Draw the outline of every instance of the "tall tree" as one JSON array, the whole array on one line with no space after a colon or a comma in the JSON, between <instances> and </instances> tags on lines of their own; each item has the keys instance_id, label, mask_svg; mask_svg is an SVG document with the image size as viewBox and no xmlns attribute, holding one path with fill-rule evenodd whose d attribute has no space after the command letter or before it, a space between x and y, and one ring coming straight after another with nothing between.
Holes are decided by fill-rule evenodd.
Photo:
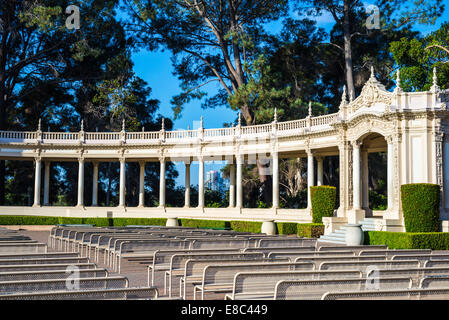
<instances>
[{"instance_id":1,"label":"tall tree","mask_svg":"<svg viewBox=\"0 0 449 320\"><path fill-rule=\"evenodd\" d=\"M429 23L434 23L436 18L440 16L444 10L444 5L441 0L415 0L413 3L407 0L379 0L375 3L379 12L370 12L371 19L366 13L362 29L353 17L362 15L366 11L364 4L361 0L301 0L296 6L300 15L308 15L315 16L320 15L324 12L330 13L335 21L337 27L341 30L343 38L343 46L333 42L329 43L343 52L344 60L345 82L351 99L355 97L356 91L353 72L353 62L354 58L352 44L353 38L360 36L369 36L371 27L364 22L371 23L377 19L379 24L379 32L397 30L404 28L409 29L416 23L426 24Z\"/></svg>"}]
</instances>

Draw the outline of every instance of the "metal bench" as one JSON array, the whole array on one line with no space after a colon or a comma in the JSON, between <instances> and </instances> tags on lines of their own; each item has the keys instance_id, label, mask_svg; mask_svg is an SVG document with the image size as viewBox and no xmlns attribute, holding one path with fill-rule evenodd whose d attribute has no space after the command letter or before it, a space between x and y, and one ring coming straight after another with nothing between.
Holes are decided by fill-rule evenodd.
<instances>
[{"instance_id":1,"label":"metal bench","mask_svg":"<svg viewBox=\"0 0 449 320\"><path fill-rule=\"evenodd\" d=\"M423 267L427 268L442 267L449 267L449 260L427 260L426 262L425 260Z\"/></svg>"},{"instance_id":2,"label":"metal bench","mask_svg":"<svg viewBox=\"0 0 449 320\"><path fill-rule=\"evenodd\" d=\"M189 249L194 249L227 248L238 248L255 247L256 240L252 241L245 239L237 239L239 240L233 239L198 239L192 241Z\"/></svg>"},{"instance_id":3,"label":"metal bench","mask_svg":"<svg viewBox=\"0 0 449 320\"><path fill-rule=\"evenodd\" d=\"M245 248L241 251L244 252L263 252L267 257L269 253L282 252L309 252L313 251L312 252L316 251L316 248L312 246L309 246L305 247L270 247L262 248L258 247L252 248Z\"/></svg>"},{"instance_id":4,"label":"metal bench","mask_svg":"<svg viewBox=\"0 0 449 320\"><path fill-rule=\"evenodd\" d=\"M410 268L419 267L420 265L419 261L415 260L396 261L386 260L388 261L371 260L366 261L350 261L342 262L344 261L336 262L322 262L319 267L319 270L358 270L362 272L366 275L366 273L370 272L370 267L373 267L377 269L391 269Z\"/></svg>"},{"instance_id":5,"label":"metal bench","mask_svg":"<svg viewBox=\"0 0 449 320\"><path fill-rule=\"evenodd\" d=\"M201 300L204 300L206 293L212 292L216 294L219 293L223 295L233 290L233 284L235 275L241 272L252 272L289 271L293 272L300 271L311 271L315 269L315 264L310 262L290 263L292 262L254 263L248 263L236 265L234 264L223 265L215 264L209 265L204 268L201 281L198 282L192 281L194 288L194 299L196 300L197 296L197 292L201 293Z\"/></svg>"},{"instance_id":6,"label":"metal bench","mask_svg":"<svg viewBox=\"0 0 449 320\"><path fill-rule=\"evenodd\" d=\"M16 294L0 295L0 300L150 300L157 299L158 293L157 288L151 287L149 288L131 288L109 289L78 290L74 291L55 291L49 292L27 293Z\"/></svg>"},{"instance_id":7,"label":"metal bench","mask_svg":"<svg viewBox=\"0 0 449 320\"><path fill-rule=\"evenodd\" d=\"M349 250L353 251L357 254L358 254L362 251L370 251L377 250L375 251L382 250L388 250L388 247L385 245L362 245L358 246L323 246L319 247L318 251L333 251L338 250L336 251L345 250Z\"/></svg>"},{"instance_id":8,"label":"metal bench","mask_svg":"<svg viewBox=\"0 0 449 320\"><path fill-rule=\"evenodd\" d=\"M385 255L390 257L394 256L403 255L412 255L431 254L433 250L427 249L387 249L385 250L361 250L359 253L360 256L375 255Z\"/></svg>"},{"instance_id":9,"label":"metal bench","mask_svg":"<svg viewBox=\"0 0 449 320\"><path fill-rule=\"evenodd\" d=\"M78 253L56 252L48 252L46 253L18 253L0 254L0 259L26 259L47 258L63 258L68 257L66 258L75 257L79 257Z\"/></svg>"},{"instance_id":10,"label":"metal bench","mask_svg":"<svg viewBox=\"0 0 449 320\"><path fill-rule=\"evenodd\" d=\"M384 278L399 277L411 277L414 283L414 287L418 286L422 278L429 276L449 276L449 267L445 267L437 268L438 267L430 268L424 268L420 267L418 268L407 268L389 269L385 269L373 270L368 273L366 277L373 277L375 271L378 277L382 279Z\"/></svg>"},{"instance_id":11,"label":"metal bench","mask_svg":"<svg viewBox=\"0 0 449 320\"><path fill-rule=\"evenodd\" d=\"M47 245L43 243L31 243L13 244L15 243L6 244L0 243L0 254L11 253L39 253L43 252L46 253L47 251Z\"/></svg>"},{"instance_id":12,"label":"metal bench","mask_svg":"<svg viewBox=\"0 0 449 320\"><path fill-rule=\"evenodd\" d=\"M329 292L323 295L322 300L445 300L449 299L449 288L435 289L417 289L395 290L373 291L353 292L335 293Z\"/></svg>"},{"instance_id":13,"label":"metal bench","mask_svg":"<svg viewBox=\"0 0 449 320\"><path fill-rule=\"evenodd\" d=\"M51 291L59 291L74 290L68 285L67 281L70 281L70 284L76 285L77 290L96 289L129 288L129 280L125 277L115 276L113 277L80 278L66 280L68 279L48 279L30 280L8 281L4 281L0 282L0 294L23 293L28 292Z\"/></svg>"},{"instance_id":14,"label":"metal bench","mask_svg":"<svg viewBox=\"0 0 449 320\"><path fill-rule=\"evenodd\" d=\"M93 263L71 263L69 264L33 264L11 265L0 265L0 272L28 271L47 270L58 270L65 269L68 267L76 267L79 269L93 269L97 266Z\"/></svg>"},{"instance_id":15,"label":"metal bench","mask_svg":"<svg viewBox=\"0 0 449 320\"><path fill-rule=\"evenodd\" d=\"M327 252L315 251L308 251L304 252L298 251L286 251L282 252L277 252L269 253L268 256L273 258L276 257L286 257L291 259L292 260L300 258L304 258L305 259L309 257L318 257L333 256L331 257L343 256L347 257L351 256L355 256L355 253L352 251L331 251Z\"/></svg>"},{"instance_id":16,"label":"metal bench","mask_svg":"<svg viewBox=\"0 0 449 320\"><path fill-rule=\"evenodd\" d=\"M155 271L165 271L170 270L170 264L172 256L176 255L199 254L209 254L232 253L240 253L240 250L231 248L232 249L204 249L188 250L184 249L178 250L156 250L153 255L151 263L147 268L148 286L154 286L155 276ZM140 261L137 257L136 260ZM130 261L134 261L132 258Z\"/></svg>"},{"instance_id":17,"label":"metal bench","mask_svg":"<svg viewBox=\"0 0 449 320\"><path fill-rule=\"evenodd\" d=\"M66 279L70 275L65 268L61 270L55 270L21 271L16 271L0 272L0 281L12 281L27 280L50 279ZM80 269L77 274L79 278L108 277L108 271L103 268L95 268L93 269Z\"/></svg>"},{"instance_id":18,"label":"metal bench","mask_svg":"<svg viewBox=\"0 0 449 320\"><path fill-rule=\"evenodd\" d=\"M301 247L316 246L316 239L308 238L272 238L270 239L260 239L257 245L257 247L263 248L274 247L278 247L282 246L287 247L297 247L297 246Z\"/></svg>"},{"instance_id":19,"label":"metal bench","mask_svg":"<svg viewBox=\"0 0 449 320\"><path fill-rule=\"evenodd\" d=\"M327 292L356 291L363 291L369 289L373 290L369 282L373 279L367 278L361 278L359 279L336 279L314 280L279 280L275 286L274 297L275 300L320 300L323 295ZM411 278L388 278L384 279L376 279L380 290L395 289L403 289L412 288L413 282Z\"/></svg>"},{"instance_id":20,"label":"metal bench","mask_svg":"<svg viewBox=\"0 0 449 320\"><path fill-rule=\"evenodd\" d=\"M137 257L140 255L146 255L154 253L157 249L186 249L190 246L190 242L186 240L164 240L145 240L127 241L121 242L119 250L113 253L115 256L115 270L120 273L121 269L121 260L125 257Z\"/></svg>"},{"instance_id":21,"label":"metal bench","mask_svg":"<svg viewBox=\"0 0 449 320\"><path fill-rule=\"evenodd\" d=\"M419 284L419 288L424 289L445 288L449 288L449 275L447 276L431 276L423 277L420 282Z\"/></svg>"},{"instance_id":22,"label":"metal bench","mask_svg":"<svg viewBox=\"0 0 449 320\"><path fill-rule=\"evenodd\" d=\"M89 259L86 257L64 257L60 258L38 258L16 259L4 259L0 258L0 266L5 265L18 265L23 264L21 265L30 264L61 264L84 263L88 263Z\"/></svg>"},{"instance_id":23,"label":"metal bench","mask_svg":"<svg viewBox=\"0 0 449 320\"><path fill-rule=\"evenodd\" d=\"M275 292L275 288L277 283L282 280L304 280L343 279L348 278L352 279L361 278L361 272L356 270L326 271L312 270L310 271L300 271L294 272L290 271L262 272L240 272L235 275L233 284L232 293L224 297L228 300L247 299L273 299Z\"/></svg>"},{"instance_id":24,"label":"metal bench","mask_svg":"<svg viewBox=\"0 0 449 320\"><path fill-rule=\"evenodd\" d=\"M259 253L236 253L231 256L216 252L218 253L212 254L203 254L199 253L185 254L176 254L171 257L170 261L170 265L169 269L165 271L164 282L164 293L165 295L168 291L169 297L172 297L173 289L173 285L176 281L175 282L175 278L182 278L185 274L185 270L186 266L192 268L196 266L192 264L187 266L187 261L197 261L195 262L205 261L207 266L211 261L215 262L242 261L248 262L255 261L267 261L267 259L263 258L263 254Z\"/></svg>"}]
</instances>

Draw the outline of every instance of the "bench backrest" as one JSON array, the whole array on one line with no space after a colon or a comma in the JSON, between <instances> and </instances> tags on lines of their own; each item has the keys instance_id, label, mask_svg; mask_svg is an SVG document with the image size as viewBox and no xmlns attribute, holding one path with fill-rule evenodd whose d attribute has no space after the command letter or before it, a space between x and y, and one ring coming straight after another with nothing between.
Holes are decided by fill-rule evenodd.
<instances>
[{"instance_id":1,"label":"bench backrest","mask_svg":"<svg viewBox=\"0 0 449 320\"><path fill-rule=\"evenodd\" d=\"M222 265L214 264L206 266L203 270L202 285L232 283L236 274L242 272L258 272L281 271L311 271L315 269L315 264L310 262L293 263L289 262L253 263L247 262L248 263L238 265L232 264Z\"/></svg>"},{"instance_id":2,"label":"bench backrest","mask_svg":"<svg viewBox=\"0 0 449 320\"><path fill-rule=\"evenodd\" d=\"M122 254L132 252L153 252L159 249L165 248L168 249L185 249L189 247L190 242L185 240L164 240L160 239L160 240L153 239L151 240L139 240L125 241L120 243L120 247L119 251L121 255Z\"/></svg>"},{"instance_id":3,"label":"bench backrest","mask_svg":"<svg viewBox=\"0 0 449 320\"><path fill-rule=\"evenodd\" d=\"M0 265L7 265L40 264L60 264L65 263L63 264L78 263L88 263L89 259L86 257L63 257L61 258L39 258L17 259L1 259L0 257Z\"/></svg>"},{"instance_id":4,"label":"bench backrest","mask_svg":"<svg viewBox=\"0 0 449 320\"><path fill-rule=\"evenodd\" d=\"M336 262L322 262L319 267L319 270L357 270L361 271L365 274L371 271L373 266L377 269L387 269L410 268L419 267L420 265L419 261L415 260L395 261L387 260L389 261L369 260L367 261L358 261Z\"/></svg>"},{"instance_id":5,"label":"bench backrest","mask_svg":"<svg viewBox=\"0 0 449 320\"><path fill-rule=\"evenodd\" d=\"M440 289L413 289L399 290L373 291L355 292L333 293L329 292L323 295L322 300L437 300L445 300L449 299L449 288Z\"/></svg>"},{"instance_id":6,"label":"bench backrest","mask_svg":"<svg viewBox=\"0 0 449 320\"><path fill-rule=\"evenodd\" d=\"M218 248L244 248L254 246L255 242L249 240L243 239L234 240L236 239L196 239L191 242L190 249L195 249Z\"/></svg>"},{"instance_id":7,"label":"bench backrest","mask_svg":"<svg viewBox=\"0 0 449 320\"><path fill-rule=\"evenodd\" d=\"M262 248L258 247L252 248L246 248L241 251L246 252L263 252L267 257L269 253L274 252L286 252L284 251L293 252L312 252L317 250L314 246L296 247L287 247L283 246L285 247L270 247Z\"/></svg>"},{"instance_id":8,"label":"bench backrest","mask_svg":"<svg viewBox=\"0 0 449 320\"><path fill-rule=\"evenodd\" d=\"M331 252L309 251L303 251L305 252L297 251L287 251L283 252L273 252L268 254L268 257L288 257L292 259L293 260L299 258L318 257L333 256L331 257L339 256L343 256L347 257L351 256L355 256L355 253L351 251L339 251Z\"/></svg>"},{"instance_id":9,"label":"bench backrest","mask_svg":"<svg viewBox=\"0 0 449 320\"><path fill-rule=\"evenodd\" d=\"M293 261L298 262L302 262L311 261L315 263L318 267L322 262L329 262L360 261L364 261L368 260L373 261L373 260L382 261L387 261L386 257L384 256L371 256L367 257L353 256L314 256L310 257L298 257Z\"/></svg>"},{"instance_id":10,"label":"bench backrest","mask_svg":"<svg viewBox=\"0 0 449 320\"><path fill-rule=\"evenodd\" d=\"M21 293L25 292L48 291L59 290L63 291L68 290L74 290L69 286L67 284L67 279L42 279L38 280L28 280L12 281L0 282L0 292L5 293ZM69 284L76 285L76 290L91 289L128 288L130 283L126 277L122 277L112 276L114 277L82 278L71 279Z\"/></svg>"},{"instance_id":11,"label":"bench backrest","mask_svg":"<svg viewBox=\"0 0 449 320\"><path fill-rule=\"evenodd\" d=\"M240 272L235 275L232 295L234 300L238 294L252 294L271 295L271 299L274 295L274 293L277 282L284 280L315 280L330 279L361 278L361 272L353 270L333 271L324 271L312 270L310 271L284 271L262 272Z\"/></svg>"},{"instance_id":12,"label":"bench backrest","mask_svg":"<svg viewBox=\"0 0 449 320\"><path fill-rule=\"evenodd\" d=\"M382 250L386 250L389 248L385 245L362 245L358 246L322 246L317 250L322 251L331 251L350 250L356 252L356 254L358 254L362 251Z\"/></svg>"},{"instance_id":13,"label":"bench backrest","mask_svg":"<svg viewBox=\"0 0 449 320\"><path fill-rule=\"evenodd\" d=\"M244 260L248 261L253 260L260 260L264 258L262 253L238 253L240 252L232 253L225 253L221 252L213 253L202 253L193 252L189 253L181 253L172 255L170 259L170 270L175 270L184 269L187 261L190 260L200 261L201 260L209 261L224 260Z\"/></svg>"},{"instance_id":14,"label":"bench backrest","mask_svg":"<svg viewBox=\"0 0 449 320\"><path fill-rule=\"evenodd\" d=\"M274 238L270 239L260 239L258 243L257 247L265 248L270 247L278 247L283 246L287 247L308 246L315 246L316 242L316 239L302 238L281 238L277 239Z\"/></svg>"},{"instance_id":15,"label":"bench backrest","mask_svg":"<svg viewBox=\"0 0 449 320\"><path fill-rule=\"evenodd\" d=\"M368 250L364 249L359 252L360 257L361 256L374 255L384 255L389 256L408 255L431 254L432 250L428 249L394 249L376 250L372 250L374 249Z\"/></svg>"},{"instance_id":16,"label":"bench backrest","mask_svg":"<svg viewBox=\"0 0 449 320\"><path fill-rule=\"evenodd\" d=\"M449 260L449 254L414 254L410 255L395 255L391 257L391 260L420 260L423 264L425 261L432 260Z\"/></svg>"},{"instance_id":17,"label":"bench backrest","mask_svg":"<svg viewBox=\"0 0 449 320\"><path fill-rule=\"evenodd\" d=\"M224 267L226 265L231 265L236 266L246 264L258 265L262 268L264 264L270 264L276 267L276 263L279 263L278 266L288 268L292 267L290 261L282 260L275 260L263 258L255 258L251 260L242 259L242 260L233 259L221 260L212 259L208 260L200 260L190 259L186 261L184 268L184 278L195 275L196 276L203 276L203 272L205 267L213 265L219 265Z\"/></svg>"},{"instance_id":18,"label":"bench backrest","mask_svg":"<svg viewBox=\"0 0 449 320\"><path fill-rule=\"evenodd\" d=\"M449 288L449 275L447 276L431 276L423 277L420 282L419 284L419 288L425 289L444 288Z\"/></svg>"},{"instance_id":19,"label":"bench backrest","mask_svg":"<svg viewBox=\"0 0 449 320\"><path fill-rule=\"evenodd\" d=\"M298 300L307 299L305 300L320 299L327 292L356 291L374 290L370 278L362 278L358 279L337 279L315 280L280 280L275 287L274 300ZM376 284L380 290L405 289L412 288L413 282L411 278L388 278L384 279L377 279Z\"/></svg>"},{"instance_id":20,"label":"bench backrest","mask_svg":"<svg viewBox=\"0 0 449 320\"><path fill-rule=\"evenodd\" d=\"M69 291L56 291L50 292L28 293L0 295L0 300L123 300L146 299L155 299L158 297L158 293L157 289L153 287L147 288L131 288L109 289L96 289Z\"/></svg>"},{"instance_id":21,"label":"bench backrest","mask_svg":"<svg viewBox=\"0 0 449 320\"><path fill-rule=\"evenodd\" d=\"M374 277L374 272L378 272L376 273L379 278L404 277L410 277L414 281L414 285L417 286L423 277L428 276L447 276L449 273L449 267L433 268L425 268L419 267L421 268L408 268L388 269L384 269L374 270L367 274L367 277Z\"/></svg>"},{"instance_id":22,"label":"bench backrest","mask_svg":"<svg viewBox=\"0 0 449 320\"><path fill-rule=\"evenodd\" d=\"M0 272L0 281L14 281L27 280L50 279L66 279L72 274L64 269L60 269L58 270L50 270L16 271ZM103 268L96 268L94 269L80 269L77 274L78 278L85 278L104 277L108 277L108 271Z\"/></svg>"},{"instance_id":23,"label":"bench backrest","mask_svg":"<svg viewBox=\"0 0 449 320\"><path fill-rule=\"evenodd\" d=\"M92 269L97 267L94 263L70 263L68 264L39 264L7 265L0 265L0 272L18 271L47 270L58 270L65 269L68 267L76 267L79 269Z\"/></svg>"},{"instance_id":24,"label":"bench backrest","mask_svg":"<svg viewBox=\"0 0 449 320\"><path fill-rule=\"evenodd\" d=\"M1 244L0 242L0 253L34 253L47 252L47 245L43 243L15 244Z\"/></svg>"}]
</instances>

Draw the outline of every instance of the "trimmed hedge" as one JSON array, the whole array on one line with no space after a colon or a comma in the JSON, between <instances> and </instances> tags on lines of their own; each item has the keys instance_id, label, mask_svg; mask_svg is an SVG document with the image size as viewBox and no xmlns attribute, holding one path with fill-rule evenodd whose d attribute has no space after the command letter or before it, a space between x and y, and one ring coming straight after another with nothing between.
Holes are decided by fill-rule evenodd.
<instances>
[{"instance_id":1,"label":"trimmed hedge","mask_svg":"<svg viewBox=\"0 0 449 320\"><path fill-rule=\"evenodd\" d=\"M311 195L312 215L312 223L322 223L322 217L329 217L333 216L336 200L336 188L332 186L323 185L325 186L310 186Z\"/></svg>"},{"instance_id":2,"label":"trimmed hedge","mask_svg":"<svg viewBox=\"0 0 449 320\"><path fill-rule=\"evenodd\" d=\"M370 245L387 245L391 249L421 249L444 250L449 250L449 232L429 232L421 233L399 232L377 231L364 231L365 244Z\"/></svg>"},{"instance_id":3,"label":"trimmed hedge","mask_svg":"<svg viewBox=\"0 0 449 320\"><path fill-rule=\"evenodd\" d=\"M406 232L438 232L440 227L439 211L440 203L440 186L435 184L419 183L415 184L409 184L401 185L401 198L404 221Z\"/></svg>"},{"instance_id":4,"label":"trimmed hedge","mask_svg":"<svg viewBox=\"0 0 449 320\"><path fill-rule=\"evenodd\" d=\"M301 237L312 238L317 238L324 234L324 225L320 223L310 223L308 224L297 224L297 235Z\"/></svg>"},{"instance_id":5,"label":"trimmed hedge","mask_svg":"<svg viewBox=\"0 0 449 320\"><path fill-rule=\"evenodd\" d=\"M110 226L143 225L160 225L165 226L167 218L80 218L58 217L32 216L0 216L0 225L45 225L68 224L92 224L99 227ZM260 233L263 222L251 221L230 221L212 220L190 219L178 219L179 224L186 227L216 229L232 230L242 232ZM297 235L303 237L318 237L324 233L324 225L319 223L309 223L303 224L283 222L278 222L276 225L278 234L283 235Z\"/></svg>"}]
</instances>

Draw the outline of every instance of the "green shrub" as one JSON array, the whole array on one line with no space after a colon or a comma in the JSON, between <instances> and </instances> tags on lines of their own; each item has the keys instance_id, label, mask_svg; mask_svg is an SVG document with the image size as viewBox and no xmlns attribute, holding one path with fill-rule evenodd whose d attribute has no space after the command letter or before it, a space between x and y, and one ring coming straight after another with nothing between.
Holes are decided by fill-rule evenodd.
<instances>
[{"instance_id":1,"label":"green shrub","mask_svg":"<svg viewBox=\"0 0 449 320\"><path fill-rule=\"evenodd\" d=\"M335 210L336 196L336 188L332 186L310 186L311 193L312 215L312 223L322 223L322 217L329 217L333 216L334 208Z\"/></svg>"},{"instance_id":2,"label":"green shrub","mask_svg":"<svg viewBox=\"0 0 449 320\"><path fill-rule=\"evenodd\" d=\"M417 183L419 184L406 184L401 186L401 198L404 221L406 232L438 232L440 227L439 211L440 203L440 186L435 184Z\"/></svg>"},{"instance_id":3,"label":"green shrub","mask_svg":"<svg viewBox=\"0 0 449 320\"><path fill-rule=\"evenodd\" d=\"M284 235L297 234L297 223L289 223L283 222L285 223L280 222L276 223L277 231L277 233L280 235Z\"/></svg>"},{"instance_id":4,"label":"green shrub","mask_svg":"<svg viewBox=\"0 0 449 320\"><path fill-rule=\"evenodd\" d=\"M444 250L449 250L449 233L445 232L431 232L421 233L399 232L375 231L365 231L365 244L370 245L387 245L389 249L421 249Z\"/></svg>"},{"instance_id":5,"label":"green shrub","mask_svg":"<svg viewBox=\"0 0 449 320\"><path fill-rule=\"evenodd\" d=\"M262 222L246 221L230 221L230 226L233 231L243 232L260 233L261 231Z\"/></svg>"},{"instance_id":6,"label":"green shrub","mask_svg":"<svg viewBox=\"0 0 449 320\"><path fill-rule=\"evenodd\" d=\"M317 238L324 234L324 225L320 223L308 223L306 224L297 224L297 235L301 237L312 238Z\"/></svg>"}]
</instances>

